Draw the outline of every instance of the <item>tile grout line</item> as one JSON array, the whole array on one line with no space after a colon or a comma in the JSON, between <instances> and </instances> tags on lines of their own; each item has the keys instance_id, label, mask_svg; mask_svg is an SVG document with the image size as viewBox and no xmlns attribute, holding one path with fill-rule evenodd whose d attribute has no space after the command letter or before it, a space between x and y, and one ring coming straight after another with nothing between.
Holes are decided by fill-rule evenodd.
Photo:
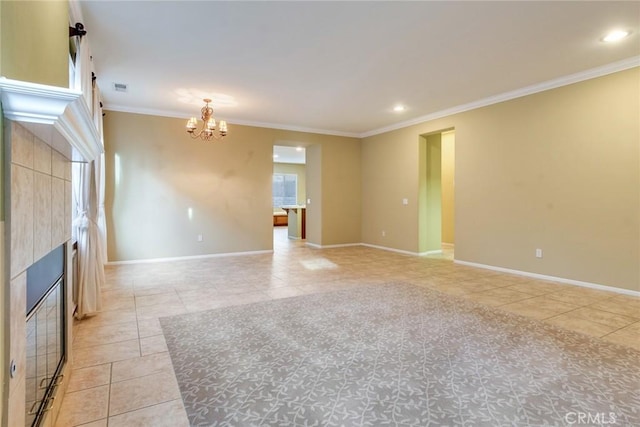
<instances>
[{"instance_id":1,"label":"tile grout line","mask_svg":"<svg viewBox=\"0 0 640 427\"><path fill-rule=\"evenodd\" d=\"M435 278L446 278L446 275L439 274L452 270L439 263L435 263L423 264L412 262L408 264L411 274L407 274L403 275L403 271L397 271L393 267L389 273L384 265L378 266L379 261L389 260L391 257L376 257L368 262L360 262L355 265L353 261L357 261L357 258L370 255L376 255L376 251L366 252L358 252L358 257L351 257L342 270L343 277L332 277L333 281L350 280L363 280L372 279L371 273L365 274L371 269L388 272L385 276L391 281L400 280L409 281L416 280L420 280L424 278L423 274L413 278L421 272L425 273L431 268L437 268L440 272L428 272ZM640 322L632 316L628 316L624 314L612 312L591 306L603 301L607 301L614 297L606 297L600 296L591 300L587 303L553 315L545 319L540 319L515 312L510 312L546 323L549 323L544 320L559 316L566 315L574 319L569 313L574 313L580 309L590 307L591 309L617 316L627 317L634 320L630 323L624 326L618 328L600 337L591 336L597 339L613 334L618 331ZM507 302L498 306L495 306L476 301L475 303L509 312L509 310L504 310L504 306L512 304L523 303L536 298L545 297L557 302L572 305L561 300L555 298L551 295L562 293L573 287L566 287L562 289L559 288L542 294L528 294L528 297L521 299ZM137 329L139 357L142 357L142 340L140 328L140 323L143 319L138 318L137 298L134 290L133 293L134 307L136 318L136 325ZM279 269L279 271L271 276L286 283L286 278L281 277L293 277L304 272L293 272ZM507 284L501 283L500 286L475 293L476 295L495 290L509 288L520 283L509 283ZM113 368L115 362L109 362L110 366L109 397L108 406L110 406L111 390L113 383ZM288 256L307 258L311 252L292 252L290 251L285 253ZM266 295L270 300L279 299L271 297L269 294L270 289L256 289L257 293L262 295ZM186 308L183 298L177 288L171 288L176 294L181 305ZM161 273L158 280L159 284L163 285L167 278L171 278L171 276L166 274ZM458 281L467 283L474 280L463 277L457 278L451 278L450 282ZM404 257L393 257L394 263L404 263L404 261L414 261ZM144 408L152 407L167 402L162 402L129 411L123 413L132 412ZM226 295L229 297L237 297L242 300L243 292ZM129 287L120 288L119 286L115 285L108 290L115 290L119 289L128 290ZM207 267L202 263L198 263L201 267L197 267L204 271L211 267ZM591 322L591 319L583 319L579 317L575 317L575 321L586 321ZM299 289L298 287L284 286L279 289ZM340 260L336 261L333 257L330 257L332 261L341 264L347 260ZM224 274L230 276L234 275L234 271L225 271ZM239 268L250 267L241 263L234 268ZM143 277L143 273L139 272L135 272L135 277ZM430 286L424 286L424 287L441 292L437 288ZM236 284L237 280L232 280L229 285L232 287ZM303 287L312 283L307 281L300 285ZM322 291L318 289L316 292L304 293L307 294L316 294ZM603 326L610 326L603 323L597 322L593 322ZM461 295L462 298L471 301L466 295ZM580 295L576 291L576 299L580 299ZM111 282L117 283L119 279L113 279ZM91 346L82 347L83 351ZM521 292L517 289L511 289L516 292ZM107 422L110 417L107 413ZM472 276L474 272L468 272ZM496 276L502 276L499 272ZM568 327L563 329L571 330ZM316 255L315 251L311 254ZM634 307L630 304L629 308ZM528 292L522 292L524 295ZM152 353L156 355L161 353ZM131 358L122 360L131 360ZM338 254L335 250L333 253ZM627 307L625 302L625 310ZM98 366L99 364L90 366ZM85 368L91 367L87 365Z\"/></svg>"},{"instance_id":2,"label":"tile grout line","mask_svg":"<svg viewBox=\"0 0 640 427\"><path fill-rule=\"evenodd\" d=\"M624 326L617 329L602 336L599 338L603 338L614 333L626 328L637 323L640 324L640 321L636 321Z\"/></svg>"},{"instance_id":3,"label":"tile grout line","mask_svg":"<svg viewBox=\"0 0 640 427\"><path fill-rule=\"evenodd\" d=\"M110 365L109 386L109 391L107 399L107 410L106 419L107 427L109 426L110 411L111 399L111 393L113 381L113 363L115 362L111 362Z\"/></svg>"},{"instance_id":4,"label":"tile grout line","mask_svg":"<svg viewBox=\"0 0 640 427\"><path fill-rule=\"evenodd\" d=\"M150 408L164 404L175 401L180 401L183 405L182 401L182 397L180 397L176 399L171 399L162 401L148 405L139 407L140 408L133 409L116 414L108 416L108 419L117 417L126 414L132 413L143 409L147 409Z\"/></svg>"}]
</instances>

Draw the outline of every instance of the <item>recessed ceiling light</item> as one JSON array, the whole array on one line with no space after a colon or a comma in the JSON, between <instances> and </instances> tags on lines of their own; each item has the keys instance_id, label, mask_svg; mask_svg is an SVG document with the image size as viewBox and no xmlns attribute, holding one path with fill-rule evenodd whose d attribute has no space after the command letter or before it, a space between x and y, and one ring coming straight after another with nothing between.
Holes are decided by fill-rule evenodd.
<instances>
[{"instance_id":1,"label":"recessed ceiling light","mask_svg":"<svg viewBox=\"0 0 640 427\"><path fill-rule=\"evenodd\" d=\"M406 108L405 106L401 105L396 105L393 109L393 111L397 112L401 112L405 110Z\"/></svg>"},{"instance_id":2,"label":"recessed ceiling light","mask_svg":"<svg viewBox=\"0 0 640 427\"><path fill-rule=\"evenodd\" d=\"M614 30L610 32L606 35L606 36L602 38L602 41L607 42L613 42L621 40L630 35L631 33L630 31L622 30Z\"/></svg>"}]
</instances>

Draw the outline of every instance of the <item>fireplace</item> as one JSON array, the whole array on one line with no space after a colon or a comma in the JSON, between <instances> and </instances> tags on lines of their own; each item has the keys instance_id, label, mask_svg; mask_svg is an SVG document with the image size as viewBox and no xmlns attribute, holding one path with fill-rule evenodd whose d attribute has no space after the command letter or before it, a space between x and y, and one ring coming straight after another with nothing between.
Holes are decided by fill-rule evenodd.
<instances>
[{"instance_id":1,"label":"fireplace","mask_svg":"<svg viewBox=\"0 0 640 427\"><path fill-rule=\"evenodd\" d=\"M102 117L100 108L93 108L90 66L81 68L90 75L81 79L89 83L88 87L70 89L4 78L0 78L0 87L3 151L1 162L5 205L4 231L5 245L0 250L6 263L3 287L7 312L2 323L4 347L0 362L7 363L9 373L1 376L4 383L1 406L5 415L2 424L12 426L54 425L70 375L61 376L69 367L67 363L72 357L70 345L73 319L71 308L71 235L73 210L71 161L90 161L99 159L103 150L101 132L96 125ZM57 276L38 285L29 284L29 297L27 302L27 270L62 244L66 249L58 249Z\"/></svg>"},{"instance_id":2,"label":"fireplace","mask_svg":"<svg viewBox=\"0 0 640 427\"><path fill-rule=\"evenodd\" d=\"M55 390L59 385L63 377L61 373L65 360L65 329L65 245L63 244L52 251L27 269L26 346L26 388L25 392L26 414L25 427L39 426L47 412L52 408L55 397Z\"/></svg>"}]
</instances>

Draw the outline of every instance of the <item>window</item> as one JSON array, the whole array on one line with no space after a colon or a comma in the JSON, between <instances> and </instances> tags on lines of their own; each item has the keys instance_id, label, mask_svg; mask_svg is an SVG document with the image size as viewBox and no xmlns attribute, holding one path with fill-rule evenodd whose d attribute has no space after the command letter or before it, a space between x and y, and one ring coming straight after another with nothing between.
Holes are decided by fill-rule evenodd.
<instances>
[{"instance_id":1,"label":"window","mask_svg":"<svg viewBox=\"0 0 640 427\"><path fill-rule=\"evenodd\" d=\"M273 207L279 207L289 205L297 205L297 174L289 174L273 173L273 188L272 192L273 196Z\"/></svg>"}]
</instances>

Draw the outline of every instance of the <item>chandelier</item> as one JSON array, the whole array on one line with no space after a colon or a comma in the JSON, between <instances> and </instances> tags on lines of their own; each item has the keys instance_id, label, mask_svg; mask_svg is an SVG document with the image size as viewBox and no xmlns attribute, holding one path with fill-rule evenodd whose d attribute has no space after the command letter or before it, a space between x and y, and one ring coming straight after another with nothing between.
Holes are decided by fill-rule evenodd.
<instances>
[{"instance_id":1,"label":"chandelier","mask_svg":"<svg viewBox=\"0 0 640 427\"><path fill-rule=\"evenodd\" d=\"M200 138L203 140L208 141L212 138L219 140L227 135L227 122L220 119L218 131L216 134L216 121L213 116L213 108L209 106L211 99L202 99L206 104L201 110L201 116L203 123L203 129L196 133L196 129L198 126L198 121L196 117L191 117L188 121L186 127L187 132L191 135L192 138Z\"/></svg>"}]
</instances>

